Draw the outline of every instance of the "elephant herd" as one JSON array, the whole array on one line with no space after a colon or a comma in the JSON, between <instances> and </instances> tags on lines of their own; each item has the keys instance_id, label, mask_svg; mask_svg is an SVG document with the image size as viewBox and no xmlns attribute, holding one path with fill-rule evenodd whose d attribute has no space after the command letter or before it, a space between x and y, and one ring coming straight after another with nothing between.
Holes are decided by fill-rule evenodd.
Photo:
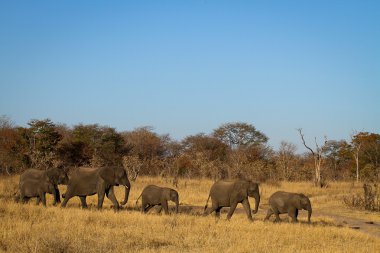
<instances>
[{"instance_id":1,"label":"elephant herd","mask_svg":"<svg viewBox=\"0 0 380 253\"><path fill-rule=\"evenodd\" d=\"M82 167L75 170L69 177L65 171L53 168L47 170L27 169L20 177L20 181L19 185L21 202L25 203L31 198L37 198L37 205L41 202L46 207L46 193L52 194L54 198L53 206L60 202L60 195L58 187L59 184L66 184L67 188L66 193L62 194L63 200L61 207L65 207L68 201L73 197L78 196L81 202L82 208L87 208L86 196L97 194L98 198L97 208L101 210L104 200L105 195L113 204L114 209L117 210L127 203L131 187L127 173L123 168L117 167L111 167L89 168ZM257 214L260 201L259 184L248 180L239 179L230 181L224 180L219 180L212 185L204 210L204 216L214 212L216 217L219 218L222 207L230 207L227 216L228 221L231 218L238 204L242 204L249 220L253 221L252 214ZM288 213L293 222L297 222L298 210L308 210L308 222L310 223L312 208L309 198L303 194L278 191L271 195L269 199L269 206L265 220L268 220L273 213L276 217L275 221L280 221L279 214ZM141 212L146 213L153 207L157 205L160 206L159 213L164 209L165 214L168 214L168 200L175 203L175 212L178 213L179 205L179 195L177 191L171 188L148 185L144 189L136 201L136 205L141 197ZM119 204L115 196L114 187L121 185L125 187L125 193L124 200ZM255 209L251 210L248 197L255 198ZM208 209L208 202L211 197L212 206Z\"/></svg>"}]
</instances>

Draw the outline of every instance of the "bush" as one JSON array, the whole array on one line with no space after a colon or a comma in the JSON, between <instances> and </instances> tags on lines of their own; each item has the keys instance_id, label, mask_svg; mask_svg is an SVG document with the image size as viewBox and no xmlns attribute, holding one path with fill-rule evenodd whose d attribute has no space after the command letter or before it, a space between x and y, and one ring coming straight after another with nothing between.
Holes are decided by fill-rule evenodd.
<instances>
[{"instance_id":1,"label":"bush","mask_svg":"<svg viewBox=\"0 0 380 253\"><path fill-rule=\"evenodd\" d=\"M358 193L346 196L343 198L343 202L348 206L353 208L364 209L370 211L380 211L380 187L376 184L373 185L369 184L364 184L363 187L363 191L362 193Z\"/></svg>"}]
</instances>

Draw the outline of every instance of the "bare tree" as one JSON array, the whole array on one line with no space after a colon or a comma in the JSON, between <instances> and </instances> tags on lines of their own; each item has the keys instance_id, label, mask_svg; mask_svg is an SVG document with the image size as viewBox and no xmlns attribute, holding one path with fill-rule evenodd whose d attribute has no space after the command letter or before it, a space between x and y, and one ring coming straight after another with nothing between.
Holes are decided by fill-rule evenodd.
<instances>
[{"instance_id":1,"label":"bare tree","mask_svg":"<svg viewBox=\"0 0 380 253\"><path fill-rule=\"evenodd\" d=\"M281 141L281 142L278 153L278 162L282 169L283 173L283 177L285 180L289 180L290 176L290 171L292 164L292 160L294 164L296 146L292 143L284 141Z\"/></svg>"},{"instance_id":2,"label":"bare tree","mask_svg":"<svg viewBox=\"0 0 380 253\"><path fill-rule=\"evenodd\" d=\"M318 144L315 137L315 141L316 149L314 150L312 149L308 146L306 144L303 133L301 128L297 129L301 137L303 144L311 153L314 159L315 179L315 185L320 187L322 186L321 181L321 166L323 159L323 155L325 145L321 147ZM327 139L325 135L325 144L327 143Z\"/></svg>"},{"instance_id":3,"label":"bare tree","mask_svg":"<svg viewBox=\"0 0 380 253\"><path fill-rule=\"evenodd\" d=\"M137 178L141 170L142 164L137 156L124 156L123 159L123 166L126 170L131 180L131 181L135 181Z\"/></svg>"},{"instance_id":4,"label":"bare tree","mask_svg":"<svg viewBox=\"0 0 380 253\"><path fill-rule=\"evenodd\" d=\"M356 166L356 182L359 183L359 178L360 180L359 173L359 155L361 147L361 143L358 141L357 141L353 143L353 155L355 160Z\"/></svg>"}]
</instances>

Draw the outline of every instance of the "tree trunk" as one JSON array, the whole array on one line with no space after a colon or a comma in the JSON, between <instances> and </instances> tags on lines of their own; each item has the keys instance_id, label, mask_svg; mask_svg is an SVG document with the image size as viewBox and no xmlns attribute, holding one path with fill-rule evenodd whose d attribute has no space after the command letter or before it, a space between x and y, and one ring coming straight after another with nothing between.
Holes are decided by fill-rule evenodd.
<instances>
[{"instance_id":1,"label":"tree trunk","mask_svg":"<svg viewBox=\"0 0 380 253\"><path fill-rule=\"evenodd\" d=\"M315 156L314 158L315 160L315 185L319 187L321 187L321 159L319 157Z\"/></svg>"},{"instance_id":2,"label":"tree trunk","mask_svg":"<svg viewBox=\"0 0 380 253\"><path fill-rule=\"evenodd\" d=\"M358 154L355 155L356 169L356 182L359 183L359 159Z\"/></svg>"}]
</instances>

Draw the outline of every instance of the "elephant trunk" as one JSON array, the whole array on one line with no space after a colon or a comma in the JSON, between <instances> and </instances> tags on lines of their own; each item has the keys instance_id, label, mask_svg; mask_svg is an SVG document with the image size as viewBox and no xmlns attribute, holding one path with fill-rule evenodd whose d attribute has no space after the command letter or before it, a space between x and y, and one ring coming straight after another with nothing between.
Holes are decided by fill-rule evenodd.
<instances>
[{"instance_id":1,"label":"elephant trunk","mask_svg":"<svg viewBox=\"0 0 380 253\"><path fill-rule=\"evenodd\" d=\"M127 183L125 185L125 196L124 201L119 204L124 205L127 203L129 196L131 186L129 181L127 181Z\"/></svg>"},{"instance_id":2,"label":"elephant trunk","mask_svg":"<svg viewBox=\"0 0 380 253\"><path fill-rule=\"evenodd\" d=\"M308 210L308 223L311 223L311 221L312 209L310 205L307 210Z\"/></svg>"},{"instance_id":3,"label":"elephant trunk","mask_svg":"<svg viewBox=\"0 0 380 253\"><path fill-rule=\"evenodd\" d=\"M260 200L260 196L258 192L257 195L256 193L254 197L255 199L255 209L253 210L253 214L256 214L258 211Z\"/></svg>"}]
</instances>

